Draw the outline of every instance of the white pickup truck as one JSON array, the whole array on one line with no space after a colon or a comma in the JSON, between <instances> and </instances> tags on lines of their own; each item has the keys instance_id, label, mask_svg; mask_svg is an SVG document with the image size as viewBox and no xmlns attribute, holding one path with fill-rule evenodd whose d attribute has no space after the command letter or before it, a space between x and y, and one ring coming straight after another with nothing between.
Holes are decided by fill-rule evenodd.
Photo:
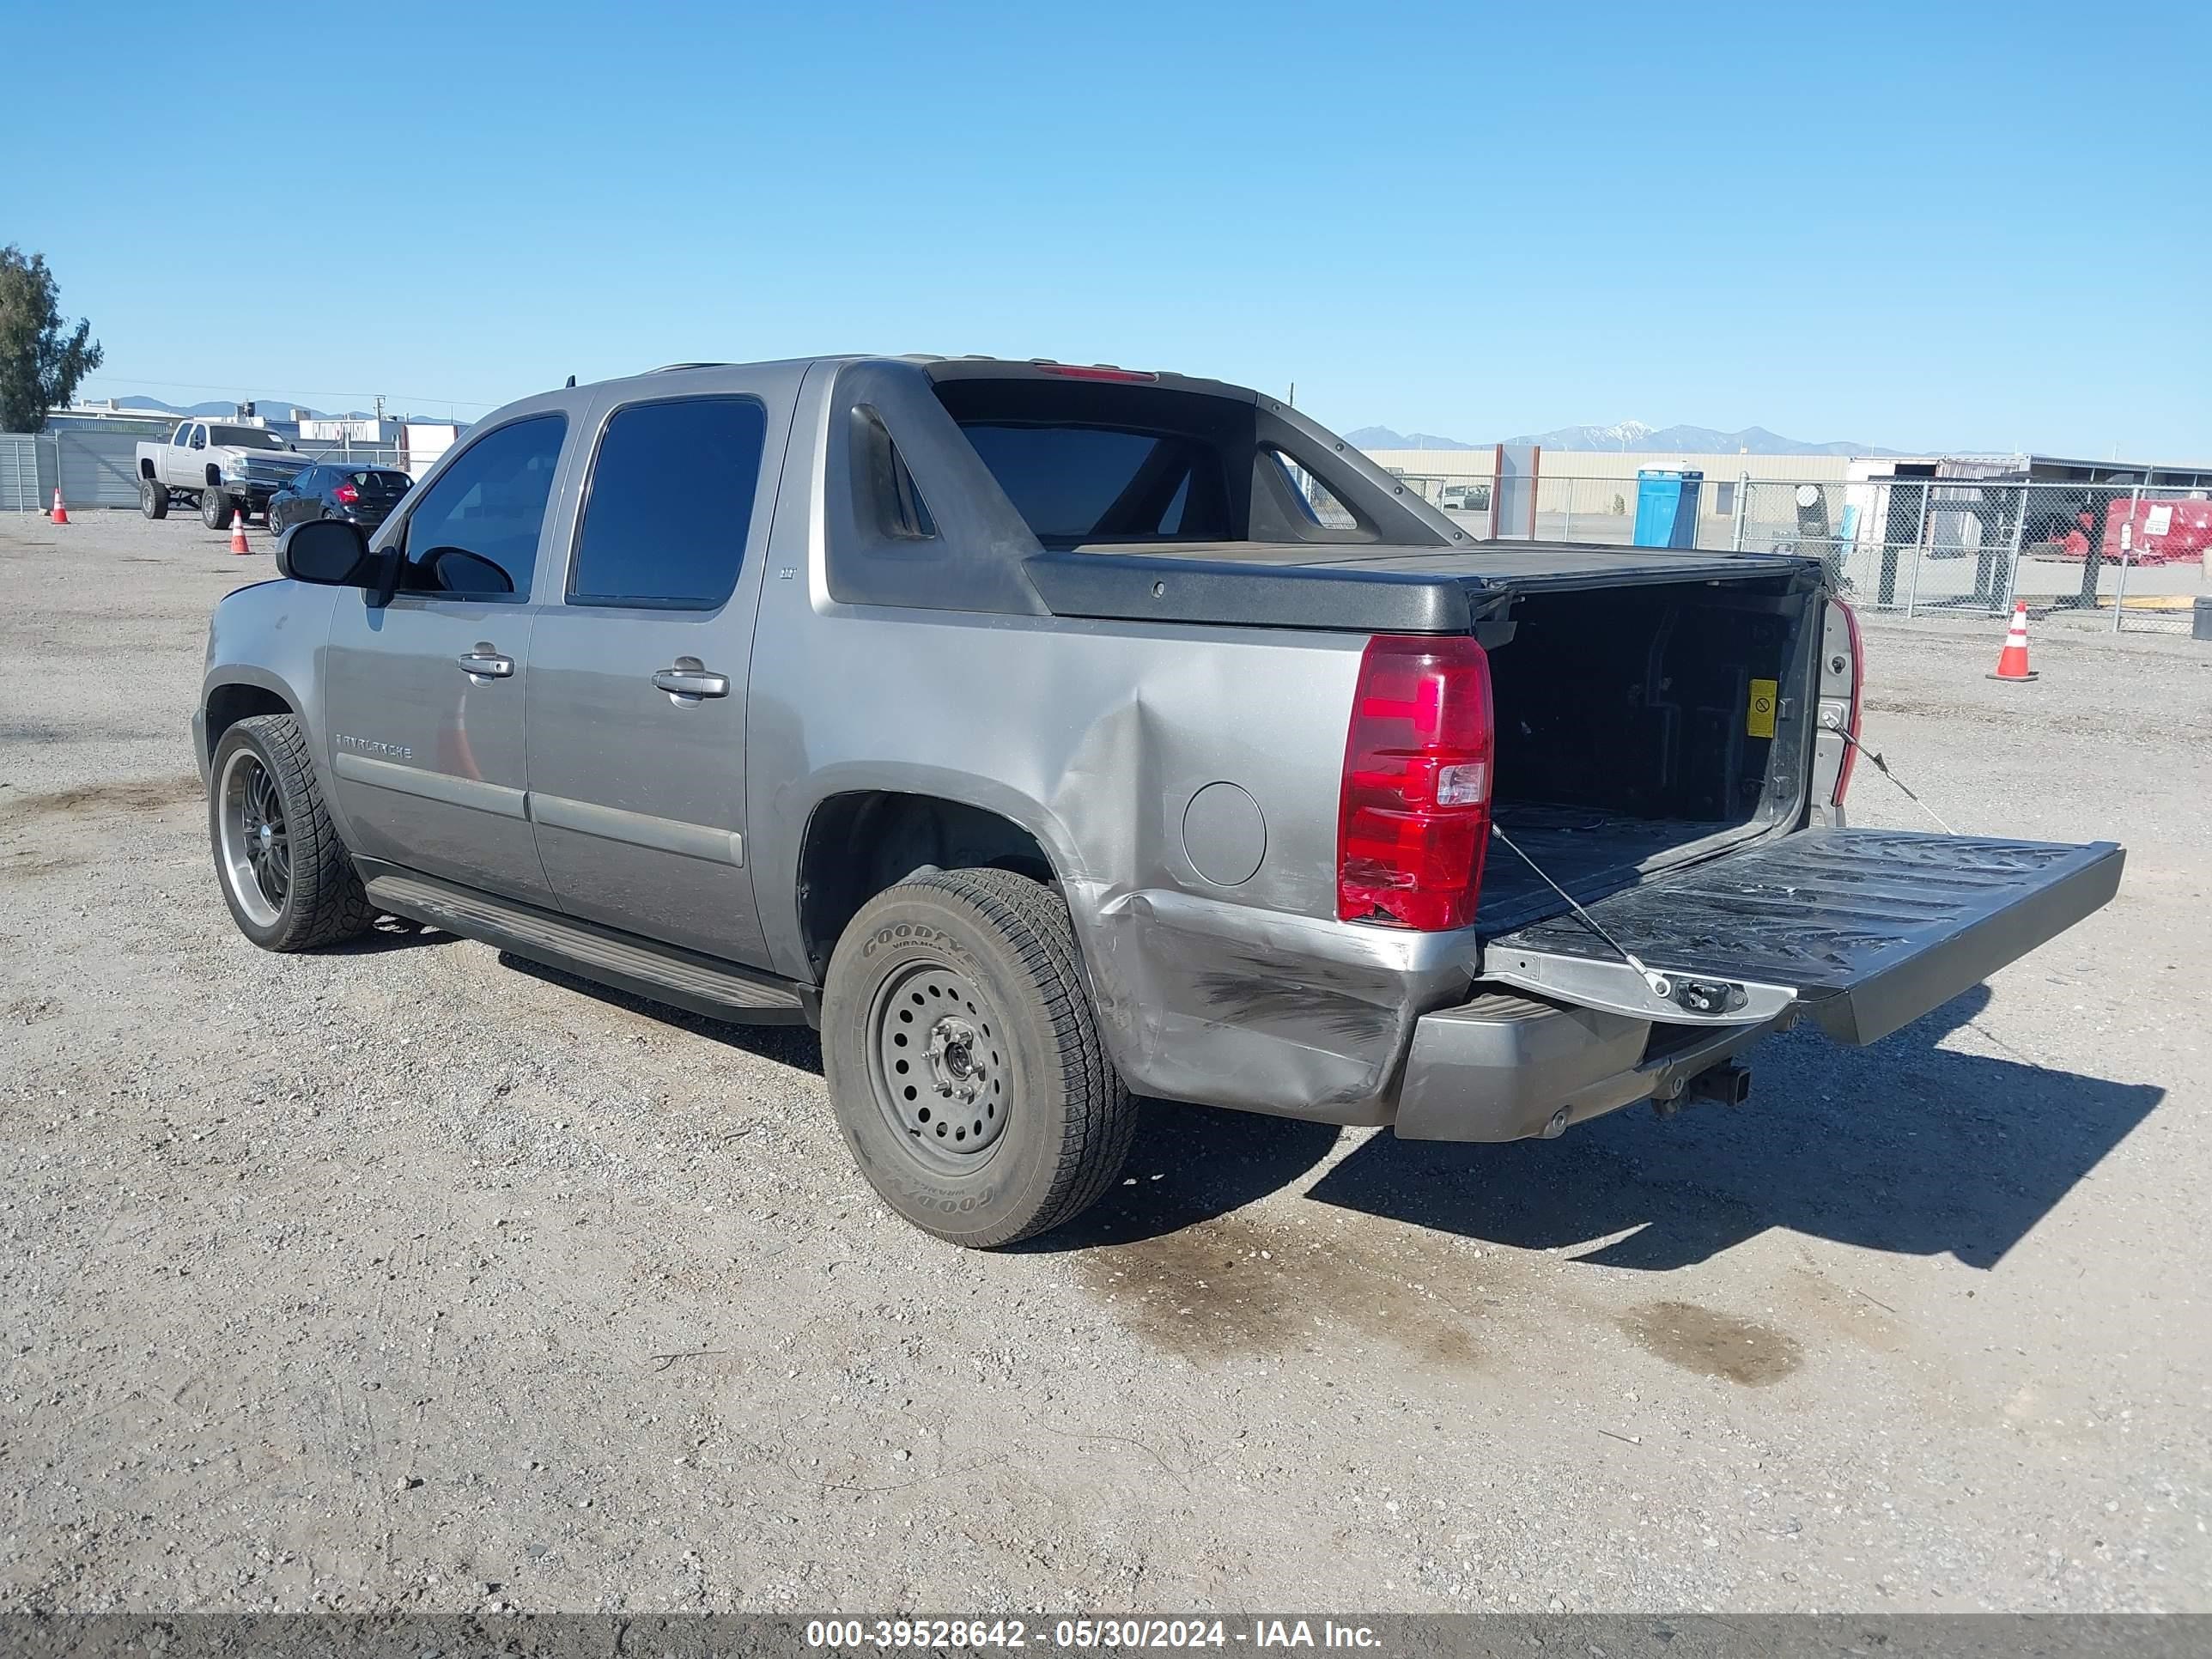
<instances>
[{"instance_id":1,"label":"white pickup truck","mask_svg":"<svg viewBox=\"0 0 2212 1659\"><path fill-rule=\"evenodd\" d=\"M265 520L270 495L291 482L310 461L274 432L255 424L188 419L179 422L167 441L139 442L135 453L143 512L150 520L165 518L173 496L198 504L203 523L212 530L224 527L235 510Z\"/></svg>"}]
</instances>

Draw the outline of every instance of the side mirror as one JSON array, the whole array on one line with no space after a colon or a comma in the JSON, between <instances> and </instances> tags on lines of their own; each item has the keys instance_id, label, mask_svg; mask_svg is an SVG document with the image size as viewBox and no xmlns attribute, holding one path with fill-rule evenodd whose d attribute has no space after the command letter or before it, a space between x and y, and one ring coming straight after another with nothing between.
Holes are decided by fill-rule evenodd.
<instances>
[{"instance_id":1,"label":"side mirror","mask_svg":"<svg viewBox=\"0 0 2212 1659\"><path fill-rule=\"evenodd\" d=\"M380 562L370 556L366 538L358 526L343 520L318 520L300 522L283 533L276 548L278 574L289 579L315 585L373 588L380 586Z\"/></svg>"}]
</instances>

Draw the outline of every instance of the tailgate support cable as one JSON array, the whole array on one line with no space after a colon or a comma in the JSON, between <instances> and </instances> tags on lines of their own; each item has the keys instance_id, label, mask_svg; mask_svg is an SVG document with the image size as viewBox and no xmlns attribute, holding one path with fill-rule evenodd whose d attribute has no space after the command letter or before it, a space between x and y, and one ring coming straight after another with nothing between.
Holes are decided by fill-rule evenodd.
<instances>
[{"instance_id":1,"label":"tailgate support cable","mask_svg":"<svg viewBox=\"0 0 2212 1659\"><path fill-rule=\"evenodd\" d=\"M1867 757L1875 769L1928 815L1947 835L1957 833L1923 800L1893 773L1881 754L1865 746L1858 738L1844 726L1831 727L1853 748Z\"/></svg>"},{"instance_id":2,"label":"tailgate support cable","mask_svg":"<svg viewBox=\"0 0 2212 1659\"><path fill-rule=\"evenodd\" d=\"M1594 918L1570 893L1552 878L1492 820L1490 833L1510 850L1548 887L1565 902L1574 915L1600 939L1613 949L1644 980L1654 994L1662 999L1670 998L1674 987L1668 976L1650 969Z\"/></svg>"}]
</instances>

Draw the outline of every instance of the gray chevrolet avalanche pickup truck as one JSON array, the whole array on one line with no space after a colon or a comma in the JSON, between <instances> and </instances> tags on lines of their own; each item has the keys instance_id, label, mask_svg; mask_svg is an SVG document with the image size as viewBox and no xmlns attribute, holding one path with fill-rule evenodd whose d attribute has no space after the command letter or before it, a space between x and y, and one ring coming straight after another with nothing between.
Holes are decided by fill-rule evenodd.
<instances>
[{"instance_id":1,"label":"gray chevrolet avalanche pickup truck","mask_svg":"<svg viewBox=\"0 0 2212 1659\"><path fill-rule=\"evenodd\" d=\"M866 1178L917 1226L969 1247L1003 1244L1068 1222L1115 1182L1133 1134L1132 1091L1449 1141L1541 1137L1637 1101L1741 1094L1741 1050L1799 1018L1850 1044L1890 1034L2081 919L2117 890L2122 849L1845 827L1863 672L1856 623L1809 558L1477 540L1342 441L1265 394L1200 379L1047 362L854 357L670 369L524 399L481 422L369 538L337 520L295 526L278 547L280 579L234 592L216 607L195 732L221 887L240 930L271 951L330 945L394 915L722 1020L817 1024L834 1112Z\"/></svg>"}]
</instances>

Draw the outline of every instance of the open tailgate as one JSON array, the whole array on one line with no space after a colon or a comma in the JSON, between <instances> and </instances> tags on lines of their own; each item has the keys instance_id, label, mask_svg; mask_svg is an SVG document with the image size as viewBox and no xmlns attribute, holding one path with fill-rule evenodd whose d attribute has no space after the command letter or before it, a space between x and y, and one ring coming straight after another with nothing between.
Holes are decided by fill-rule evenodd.
<instances>
[{"instance_id":1,"label":"open tailgate","mask_svg":"<svg viewBox=\"0 0 2212 1659\"><path fill-rule=\"evenodd\" d=\"M1839 1042L1873 1042L1946 1002L2107 902L2116 892L2125 854L2110 842L2079 846L1878 830L1814 828L1711 860L1587 905L1588 915L1650 971L1647 978L1571 912L1486 942L1480 975L1565 1002L1678 1024L1719 1024L1770 1020L1796 1004Z\"/></svg>"}]
</instances>

